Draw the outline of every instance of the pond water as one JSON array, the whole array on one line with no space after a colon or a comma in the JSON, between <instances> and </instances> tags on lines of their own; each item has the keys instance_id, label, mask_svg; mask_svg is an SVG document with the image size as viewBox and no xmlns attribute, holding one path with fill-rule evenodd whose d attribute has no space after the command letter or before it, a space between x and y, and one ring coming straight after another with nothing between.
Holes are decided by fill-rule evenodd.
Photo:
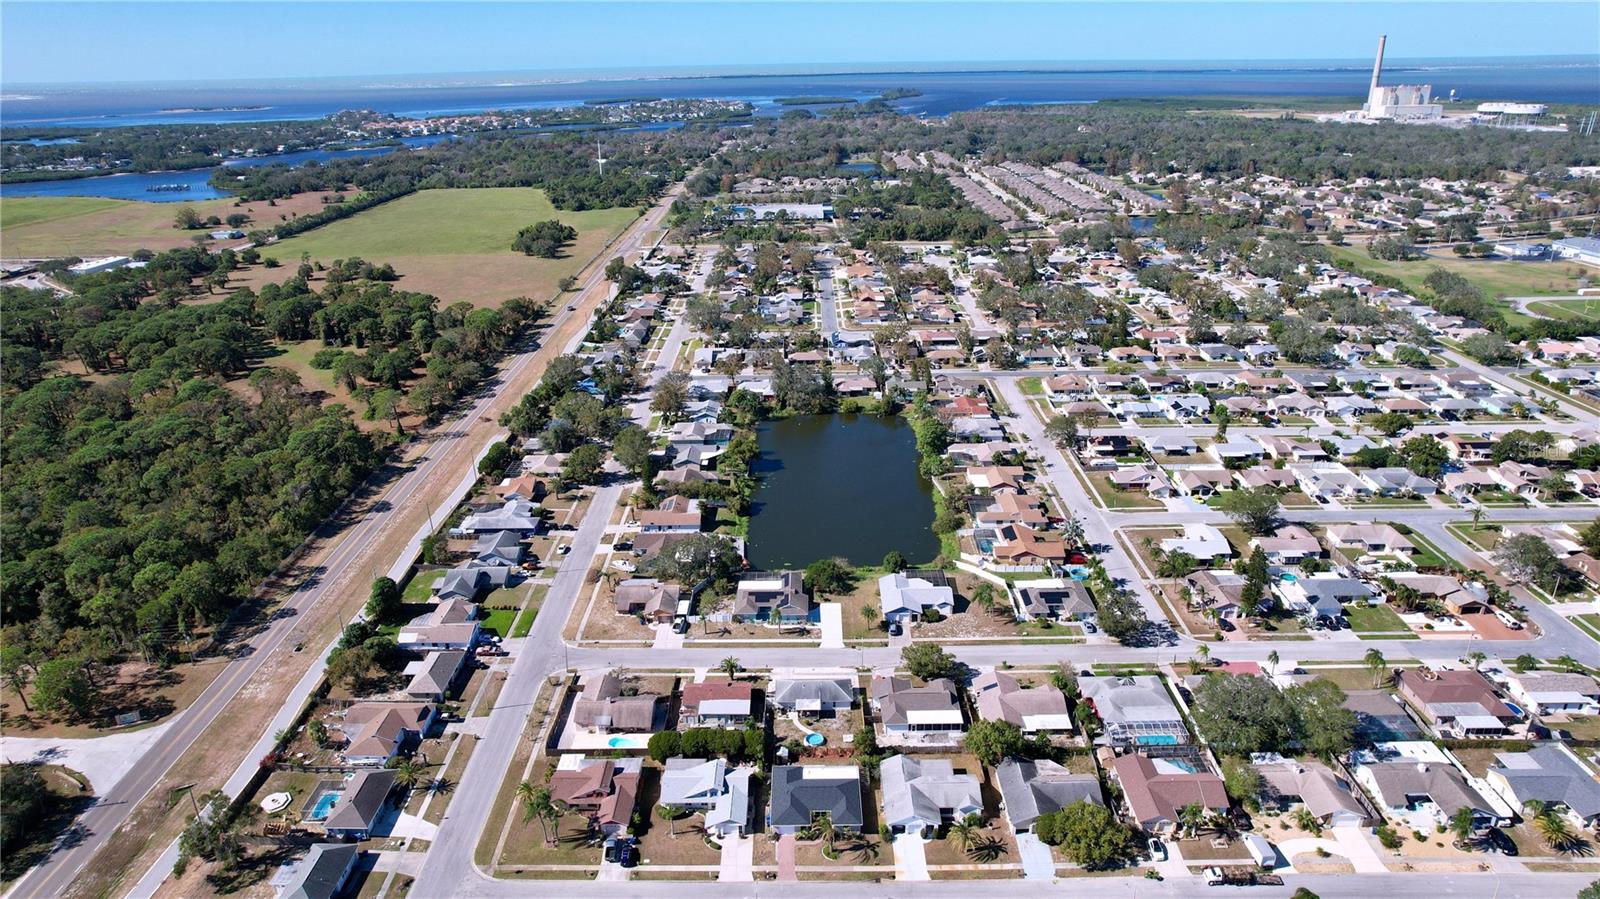
<instances>
[{"instance_id":1,"label":"pond water","mask_svg":"<svg viewBox=\"0 0 1600 899\"><path fill-rule=\"evenodd\" d=\"M878 564L889 551L897 550L914 563L927 563L940 552L931 526L934 514L932 485L918 474L914 432L903 419L860 415L802 416L761 424L757 430L761 453L753 467L762 484L754 496L747 553L752 565L762 569L800 567L822 558L841 556L856 564Z\"/></svg>"}]
</instances>

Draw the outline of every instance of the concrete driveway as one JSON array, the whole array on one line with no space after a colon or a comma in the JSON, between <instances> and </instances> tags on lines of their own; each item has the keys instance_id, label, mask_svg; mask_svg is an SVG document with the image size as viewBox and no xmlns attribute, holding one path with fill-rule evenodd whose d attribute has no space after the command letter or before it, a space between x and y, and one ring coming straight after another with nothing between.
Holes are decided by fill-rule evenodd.
<instances>
[{"instance_id":1,"label":"concrete driveway","mask_svg":"<svg viewBox=\"0 0 1600 899\"><path fill-rule=\"evenodd\" d=\"M753 859L754 839L750 837L727 836L722 841L718 878L718 882L753 882Z\"/></svg>"},{"instance_id":2,"label":"concrete driveway","mask_svg":"<svg viewBox=\"0 0 1600 899\"><path fill-rule=\"evenodd\" d=\"M925 839L919 834L903 834L894 835L892 846L894 854L895 876L896 881L930 881L925 852Z\"/></svg>"},{"instance_id":3,"label":"concrete driveway","mask_svg":"<svg viewBox=\"0 0 1600 899\"><path fill-rule=\"evenodd\" d=\"M1050 848L1030 832L1016 835L1019 854L1025 878L1030 879L1053 880L1056 875L1055 863Z\"/></svg>"},{"instance_id":4,"label":"concrete driveway","mask_svg":"<svg viewBox=\"0 0 1600 899\"><path fill-rule=\"evenodd\" d=\"M139 760L170 726L170 721L144 728L100 737L80 738L33 737L6 736L0 739L0 758L9 763L40 762L61 765L85 775L96 795L105 796Z\"/></svg>"},{"instance_id":5,"label":"concrete driveway","mask_svg":"<svg viewBox=\"0 0 1600 899\"><path fill-rule=\"evenodd\" d=\"M826 602L819 605L821 637L820 649L841 649L845 648L842 625L842 606L835 602Z\"/></svg>"}]
</instances>

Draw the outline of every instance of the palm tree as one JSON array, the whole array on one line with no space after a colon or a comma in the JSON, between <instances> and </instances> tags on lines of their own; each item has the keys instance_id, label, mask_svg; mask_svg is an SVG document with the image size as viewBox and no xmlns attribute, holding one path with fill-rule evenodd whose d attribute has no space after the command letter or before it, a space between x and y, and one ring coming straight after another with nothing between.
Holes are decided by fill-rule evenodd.
<instances>
[{"instance_id":1,"label":"palm tree","mask_svg":"<svg viewBox=\"0 0 1600 899\"><path fill-rule=\"evenodd\" d=\"M1198 803L1189 803L1178 810L1178 821L1181 831L1191 838L1195 836L1205 818L1205 809Z\"/></svg>"},{"instance_id":2,"label":"palm tree","mask_svg":"<svg viewBox=\"0 0 1600 899\"><path fill-rule=\"evenodd\" d=\"M949 838L957 844L963 852L970 850L979 832L980 822L976 814L970 814L959 821L952 823L949 830Z\"/></svg>"},{"instance_id":3,"label":"palm tree","mask_svg":"<svg viewBox=\"0 0 1600 899\"><path fill-rule=\"evenodd\" d=\"M837 831L830 814L824 813L816 819L813 826L818 838L824 841L828 850L832 853L837 835Z\"/></svg>"},{"instance_id":4,"label":"palm tree","mask_svg":"<svg viewBox=\"0 0 1600 899\"><path fill-rule=\"evenodd\" d=\"M546 846L552 846L555 842L555 835L551 827L559 818L559 811L553 802L549 788L536 787L532 782L524 780L518 784L514 795L517 800L522 802L524 807L524 820L539 819Z\"/></svg>"},{"instance_id":5,"label":"palm tree","mask_svg":"<svg viewBox=\"0 0 1600 899\"><path fill-rule=\"evenodd\" d=\"M672 804L663 804L658 807L661 815L669 821L670 836L676 837L675 821L684 814L685 810L683 807Z\"/></svg>"},{"instance_id":6,"label":"palm tree","mask_svg":"<svg viewBox=\"0 0 1600 899\"><path fill-rule=\"evenodd\" d=\"M1080 519L1074 515L1070 515L1063 524L1063 537L1070 546L1077 547L1081 546L1085 537L1084 527Z\"/></svg>"},{"instance_id":7,"label":"palm tree","mask_svg":"<svg viewBox=\"0 0 1600 899\"><path fill-rule=\"evenodd\" d=\"M1486 660L1486 654L1481 651L1474 651L1467 654L1466 659L1474 670L1478 670L1483 662Z\"/></svg>"},{"instance_id":8,"label":"palm tree","mask_svg":"<svg viewBox=\"0 0 1600 899\"><path fill-rule=\"evenodd\" d=\"M727 675L730 681L734 680L737 674L742 668L741 664L737 658L730 656L724 658L719 664L719 669Z\"/></svg>"},{"instance_id":9,"label":"palm tree","mask_svg":"<svg viewBox=\"0 0 1600 899\"><path fill-rule=\"evenodd\" d=\"M395 783L407 789L414 787L422 778L423 774L430 765L429 761L425 755L414 757L399 758L392 766Z\"/></svg>"},{"instance_id":10,"label":"palm tree","mask_svg":"<svg viewBox=\"0 0 1600 899\"><path fill-rule=\"evenodd\" d=\"M1472 809L1463 806L1452 816L1449 826L1450 830L1455 834L1457 841L1464 844L1472 835L1475 825Z\"/></svg>"},{"instance_id":11,"label":"palm tree","mask_svg":"<svg viewBox=\"0 0 1600 899\"><path fill-rule=\"evenodd\" d=\"M1472 527L1474 531L1480 530L1480 523L1485 513L1483 506L1480 504L1475 504L1472 510L1471 515Z\"/></svg>"},{"instance_id":12,"label":"palm tree","mask_svg":"<svg viewBox=\"0 0 1600 899\"><path fill-rule=\"evenodd\" d=\"M1269 668L1269 674L1275 677L1275 670L1280 661L1280 656L1276 650L1271 650L1267 656L1267 660Z\"/></svg>"},{"instance_id":13,"label":"palm tree","mask_svg":"<svg viewBox=\"0 0 1600 899\"><path fill-rule=\"evenodd\" d=\"M1387 667L1387 662L1382 652L1376 648L1370 648L1363 656L1364 664L1373 675L1375 688L1381 683Z\"/></svg>"},{"instance_id":14,"label":"palm tree","mask_svg":"<svg viewBox=\"0 0 1600 899\"><path fill-rule=\"evenodd\" d=\"M1545 843L1553 849L1564 850L1572 844L1574 836L1571 828L1566 819L1557 808L1536 800L1527 804L1532 820Z\"/></svg>"}]
</instances>

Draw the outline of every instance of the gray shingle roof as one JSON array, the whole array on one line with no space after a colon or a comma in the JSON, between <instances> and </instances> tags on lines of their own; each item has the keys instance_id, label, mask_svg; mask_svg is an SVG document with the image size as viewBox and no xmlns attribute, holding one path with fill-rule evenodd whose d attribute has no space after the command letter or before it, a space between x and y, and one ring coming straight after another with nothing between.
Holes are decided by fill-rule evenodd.
<instances>
[{"instance_id":1,"label":"gray shingle roof","mask_svg":"<svg viewBox=\"0 0 1600 899\"><path fill-rule=\"evenodd\" d=\"M1024 830L1031 827L1038 817L1080 801L1104 805L1099 779L1093 774L1074 774L1055 762L1047 761L1006 760L997 767L996 777L1007 815L1014 828Z\"/></svg>"},{"instance_id":2,"label":"gray shingle roof","mask_svg":"<svg viewBox=\"0 0 1600 899\"><path fill-rule=\"evenodd\" d=\"M775 766L772 770L770 822L773 826L808 826L817 814L828 813L836 827L860 828L863 822L863 803L859 770L856 766L839 765L805 766Z\"/></svg>"}]
</instances>

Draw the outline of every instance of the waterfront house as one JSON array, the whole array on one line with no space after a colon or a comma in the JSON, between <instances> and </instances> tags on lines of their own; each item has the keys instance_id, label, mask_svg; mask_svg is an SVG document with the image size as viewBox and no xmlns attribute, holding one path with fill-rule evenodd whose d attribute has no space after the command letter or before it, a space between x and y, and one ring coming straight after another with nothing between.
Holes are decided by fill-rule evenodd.
<instances>
[{"instance_id":1,"label":"waterfront house","mask_svg":"<svg viewBox=\"0 0 1600 899\"><path fill-rule=\"evenodd\" d=\"M733 610L735 620L769 621L775 610L781 622L790 623L812 620L815 614L815 607L805 590L802 571L787 570L776 572L745 572L738 583Z\"/></svg>"}]
</instances>

